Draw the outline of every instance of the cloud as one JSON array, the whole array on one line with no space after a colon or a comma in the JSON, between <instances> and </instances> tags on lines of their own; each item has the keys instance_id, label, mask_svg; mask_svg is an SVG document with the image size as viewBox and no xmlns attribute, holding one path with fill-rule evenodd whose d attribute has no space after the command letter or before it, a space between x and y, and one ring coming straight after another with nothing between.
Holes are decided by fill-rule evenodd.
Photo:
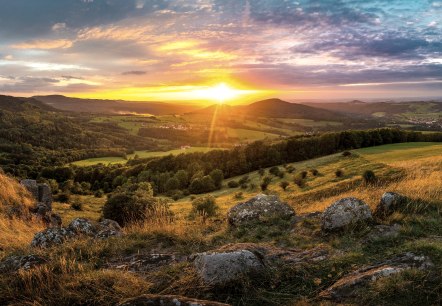
<instances>
[{"instance_id":1,"label":"cloud","mask_svg":"<svg viewBox=\"0 0 442 306\"><path fill-rule=\"evenodd\" d=\"M72 41L64 39L60 39L56 40L37 40L20 43L12 45L12 48L19 49L47 49L45 50L52 49L66 49L72 47L73 43Z\"/></svg>"},{"instance_id":2,"label":"cloud","mask_svg":"<svg viewBox=\"0 0 442 306\"><path fill-rule=\"evenodd\" d=\"M127 72L123 72L122 75L144 75L147 73L144 71L125 71Z\"/></svg>"}]
</instances>

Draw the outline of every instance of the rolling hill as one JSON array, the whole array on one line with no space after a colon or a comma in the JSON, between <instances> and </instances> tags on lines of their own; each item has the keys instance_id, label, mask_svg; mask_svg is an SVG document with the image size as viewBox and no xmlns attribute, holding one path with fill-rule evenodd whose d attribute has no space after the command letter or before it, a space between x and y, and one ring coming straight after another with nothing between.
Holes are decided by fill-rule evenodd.
<instances>
[{"instance_id":1,"label":"rolling hill","mask_svg":"<svg viewBox=\"0 0 442 306\"><path fill-rule=\"evenodd\" d=\"M155 102L137 102L118 100L83 99L77 98L73 98L60 95L51 95L49 96L34 96L35 99L44 103L57 109L75 112L110 114L141 114L162 115L179 114L195 111L198 107L191 104L178 104Z\"/></svg>"}]
</instances>

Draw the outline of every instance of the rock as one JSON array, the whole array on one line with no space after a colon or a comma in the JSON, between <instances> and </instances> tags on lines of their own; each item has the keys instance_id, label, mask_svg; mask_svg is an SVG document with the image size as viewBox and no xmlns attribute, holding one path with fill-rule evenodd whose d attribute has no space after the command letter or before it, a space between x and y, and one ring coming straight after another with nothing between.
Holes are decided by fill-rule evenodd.
<instances>
[{"instance_id":1,"label":"rock","mask_svg":"<svg viewBox=\"0 0 442 306\"><path fill-rule=\"evenodd\" d=\"M52 204L53 200L52 195L52 191L49 185L45 184L39 184L38 187L38 201L46 205L51 212L52 208Z\"/></svg>"},{"instance_id":2,"label":"rock","mask_svg":"<svg viewBox=\"0 0 442 306\"><path fill-rule=\"evenodd\" d=\"M322 230L327 231L331 231L343 228L351 224L355 224L362 221L368 221L372 219L372 215L369 206L362 201L358 199L354 198L345 198L336 202L327 208L324 212L322 216Z\"/></svg>"},{"instance_id":3,"label":"rock","mask_svg":"<svg viewBox=\"0 0 442 306\"><path fill-rule=\"evenodd\" d=\"M397 193L391 192L385 192L381 198L380 202L377 206L375 210L374 215L378 217L383 217L387 216L391 214L401 206L407 203L407 198Z\"/></svg>"},{"instance_id":4,"label":"rock","mask_svg":"<svg viewBox=\"0 0 442 306\"><path fill-rule=\"evenodd\" d=\"M398 224L395 224L391 225L377 225L373 227L366 237L366 241L368 242L387 238L395 238L399 236L400 231L402 227Z\"/></svg>"},{"instance_id":5,"label":"rock","mask_svg":"<svg viewBox=\"0 0 442 306\"><path fill-rule=\"evenodd\" d=\"M87 219L83 218L75 218L68 226L68 230L69 230L76 234L81 235L91 236L92 237L96 235L98 231L98 227L91 221Z\"/></svg>"},{"instance_id":6,"label":"rock","mask_svg":"<svg viewBox=\"0 0 442 306\"><path fill-rule=\"evenodd\" d=\"M295 217L295 212L288 204L281 202L277 196L260 194L245 202L239 204L230 209L227 216L230 225L237 226L246 225L252 222L265 222L274 219L284 219L288 220Z\"/></svg>"},{"instance_id":7,"label":"rock","mask_svg":"<svg viewBox=\"0 0 442 306\"><path fill-rule=\"evenodd\" d=\"M32 248L33 247L46 248L61 244L70 238L74 237L75 233L65 228L49 228L45 230L36 234L33 239L31 243Z\"/></svg>"},{"instance_id":8,"label":"rock","mask_svg":"<svg viewBox=\"0 0 442 306\"><path fill-rule=\"evenodd\" d=\"M21 180L20 184L26 188L36 201L40 200L39 199L39 190L38 185L36 180L25 179L27 180Z\"/></svg>"},{"instance_id":9,"label":"rock","mask_svg":"<svg viewBox=\"0 0 442 306\"><path fill-rule=\"evenodd\" d=\"M237 251L218 253L202 253L194 255L194 265L199 275L206 285L216 286L221 285L225 285L232 282L239 281L244 277L250 276L263 270L264 266L261 260L253 253L247 250L239 250Z\"/></svg>"},{"instance_id":10,"label":"rock","mask_svg":"<svg viewBox=\"0 0 442 306\"><path fill-rule=\"evenodd\" d=\"M156 270L164 266L169 265L187 260L187 256L181 256L173 254L136 254L123 258L119 258L110 262L105 266L108 268L128 271L136 273L141 273L151 272Z\"/></svg>"},{"instance_id":11,"label":"rock","mask_svg":"<svg viewBox=\"0 0 442 306\"><path fill-rule=\"evenodd\" d=\"M105 219L98 224L98 231L95 236L95 238L104 239L106 239L112 237L119 237L123 235L123 233L122 229L118 223L116 221Z\"/></svg>"},{"instance_id":12,"label":"rock","mask_svg":"<svg viewBox=\"0 0 442 306\"><path fill-rule=\"evenodd\" d=\"M12 273L17 272L20 270L29 270L41 265L45 264L49 261L46 258L38 255L27 255L25 256L11 256L0 262L0 273Z\"/></svg>"},{"instance_id":13,"label":"rock","mask_svg":"<svg viewBox=\"0 0 442 306\"><path fill-rule=\"evenodd\" d=\"M357 290L379 279L408 270L413 268L423 270L430 269L433 265L429 258L425 256L419 256L412 253L408 253L374 266L371 266L360 269L345 276L339 280L329 288L320 293L320 297L326 299L330 299L338 301L342 300L346 298L357 296Z\"/></svg>"},{"instance_id":14,"label":"rock","mask_svg":"<svg viewBox=\"0 0 442 306\"><path fill-rule=\"evenodd\" d=\"M120 306L230 306L226 304L216 302L200 300L188 298L180 296L164 295L143 295L138 297L126 300L117 305Z\"/></svg>"},{"instance_id":15,"label":"rock","mask_svg":"<svg viewBox=\"0 0 442 306\"><path fill-rule=\"evenodd\" d=\"M23 186L30 192L33 197L40 205L44 205L46 206L48 211L52 211L52 204L53 200L52 195L52 191L49 185L45 184L38 184L36 180L32 180L26 179L28 180L23 180L19 183Z\"/></svg>"}]
</instances>

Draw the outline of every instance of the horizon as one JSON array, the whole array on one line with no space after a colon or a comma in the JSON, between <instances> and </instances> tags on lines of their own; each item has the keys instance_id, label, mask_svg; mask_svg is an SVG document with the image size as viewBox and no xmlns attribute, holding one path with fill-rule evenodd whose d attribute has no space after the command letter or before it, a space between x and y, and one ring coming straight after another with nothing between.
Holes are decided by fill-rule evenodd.
<instances>
[{"instance_id":1,"label":"horizon","mask_svg":"<svg viewBox=\"0 0 442 306\"><path fill-rule=\"evenodd\" d=\"M14 96L61 95L78 98L175 103L211 104L215 103L244 104L275 97L288 102L304 101L401 100L440 99L442 95L442 1L294 1L170 0L87 0L33 1L18 0L0 2L0 34L3 39L0 45L0 93Z\"/></svg>"}]
</instances>

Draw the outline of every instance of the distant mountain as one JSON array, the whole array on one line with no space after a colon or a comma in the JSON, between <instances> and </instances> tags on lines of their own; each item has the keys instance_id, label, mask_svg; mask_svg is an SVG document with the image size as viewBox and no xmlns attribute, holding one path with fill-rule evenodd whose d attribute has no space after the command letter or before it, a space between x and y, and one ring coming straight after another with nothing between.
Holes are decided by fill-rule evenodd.
<instances>
[{"instance_id":1,"label":"distant mountain","mask_svg":"<svg viewBox=\"0 0 442 306\"><path fill-rule=\"evenodd\" d=\"M273 118L311 119L312 120L323 120L338 121L346 118L346 116L340 113L328 110L306 105L287 102L279 99L267 99L243 106L236 106L222 105L220 106L214 105L191 113L194 114L204 114L211 116L216 111L218 112L217 116L245 116Z\"/></svg>"},{"instance_id":2,"label":"distant mountain","mask_svg":"<svg viewBox=\"0 0 442 306\"><path fill-rule=\"evenodd\" d=\"M57 111L56 109L42 102L32 98L25 98L0 95L0 110L14 112L21 112L29 110L36 110L52 112Z\"/></svg>"},{"instance_id":3,"label":"distant mountain","mask_svg":"<svg viewBox=\"0 0 442 306\"><path fill-rule=\"evenodd\" d=\"M319 103L305 103L309 106L347 114L368 115L368 116L372 115L381 114L384 116L393 116L408 112L424 111L427 112L438 112L442 111L442 103L434 102L430 101L426 102L421 101L411 102L364 102L355 100L357 101L345 102Z\"/></svg>"},{"instance_id":4,"label":"distant mountain","mask_svg":"<svg viewBox=\"0 0 442 306\"><path fill-rule=\"evenodd\" d=\"M68 111L90 113L115 114L147 114L158 115L181 114L194 111L199 108L194 105L177 104L156 102L138 102L118 100L83 99L77 98L73 98L60 95L51 95L49 96L35 96L33 98L57 109Z\"/></svg>"}]
</instances>

